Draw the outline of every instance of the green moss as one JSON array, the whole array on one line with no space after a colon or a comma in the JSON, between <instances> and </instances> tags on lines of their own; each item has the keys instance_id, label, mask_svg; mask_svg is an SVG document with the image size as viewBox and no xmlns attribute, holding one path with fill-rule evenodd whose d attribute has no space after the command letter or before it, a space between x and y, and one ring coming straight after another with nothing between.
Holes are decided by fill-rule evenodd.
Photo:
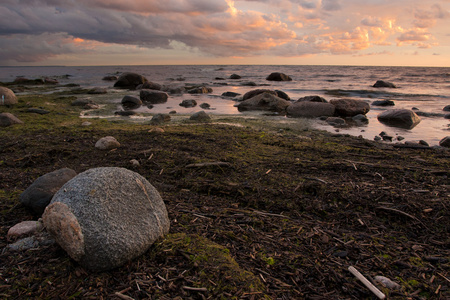
<instances>
[{"instance_id":1,"label":"green moss","mask_svg":"<svg viewBox=\"0 0 450 300\"><path fill-rule=\"evenodd\" d=\"M424 263L421 258L415 257L410 257L409 260L411 264L417 267L424 267Z\"/></svg>"},{"instance_id":2,"label":"green moss","mask_svg":"<svg viewBox=\"0 0 450 300\"><path fill-rule=\"evenodd\" d=\"M211 294L218 296L225 292L230 294L243 293L251 293L258 292L264 294L265 288L259 279L252 273L241 268L237 262L231 257L229 249L215 243L203 237L196 235L189 235L182 233L167 235L164 240L156 244L149 255L158 255L161 253L168 255L174 255L177 253L187 253L189 258L198 277L198 281L194 284L198 287L206 287Z\"/></svg>"}]
</instances>

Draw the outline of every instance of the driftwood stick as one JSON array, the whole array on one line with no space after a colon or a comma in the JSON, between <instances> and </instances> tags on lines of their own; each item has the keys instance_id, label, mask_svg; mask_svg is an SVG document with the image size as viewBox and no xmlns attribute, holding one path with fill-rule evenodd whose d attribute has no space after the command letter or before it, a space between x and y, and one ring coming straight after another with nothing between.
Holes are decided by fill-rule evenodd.
<instances>
[{"instance_id":1,"label":"driftwood stick","mask_svg":"<svg viewBox=\"0 0 450 300\"><path fill-rule=\"evenodd\" d=\"M193 287L183 286L183 289L193 291L203 292L207 292L207 288L197 288Z\"/></svg>"},{"instance_id":2,"label":"driftwood stick","mask_svg":"<svg viewBox=\"0 0 450 300\"><path fill-rule=\"evenodd\" d=\"M347 269L357 278L372 292L380 299L385 299L386 296L377 288L369 281L357 270L352 266L351 266Z\"/></svg>"}]
</instances>

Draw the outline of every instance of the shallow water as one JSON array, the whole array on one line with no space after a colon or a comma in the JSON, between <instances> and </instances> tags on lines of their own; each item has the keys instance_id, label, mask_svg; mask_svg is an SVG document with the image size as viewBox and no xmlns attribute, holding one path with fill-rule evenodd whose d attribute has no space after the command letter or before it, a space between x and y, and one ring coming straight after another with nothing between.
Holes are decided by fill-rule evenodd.
<instances>
[{"instance_id":1,"label":"shallow water","mask_svg":"<svg viewBox=\"0 0 450 300\"><path fill-rule=\"evenodd\" d=\"M450 135L450 120L444 119L443 107L450 104L450 68L404 67L325 66L305 66L230 65L226 66L119 66L85 67L0 67L0 81L13 81L18 75L32 79L46 76L58 79L60 83L76 83L84 87L101 87L112 88L113 82L102 81L103 76L127 72L134 72L144 75L148 80L165 85L206 84L213 88L213 93L206 95L171 95L167 103L155 105L152 109L141 107L137 111L156 113L167 113L174 110L179 113L188 114L202 110L199 106L192 108L185 108L178 105L184 99L195 99L198 104L207 103L212 107L207 112L213 114L240 115L233 100L220 97L223 92L230 91L242 94L257 88L277 89L286 92L293 100L310 95L319 95L328 100L343 97L349 97L369 102L376 100L388 99L395 101L395 106L390 108L372 107L368 114L369 122L368 126L343 129L337 129L318 121L313 123L316 128L362 136L371 140L383 130L393 136L400 135L409 140L423 140L434 146L444 137ZM386 109L394 108L418 109L418 111L442 115L438 117L421 117L422 121L417 126L410 130L386 126L377 121L377 115ZM292 77L290 82L270 82L264 79L272 72L282 72ZM371 87L378 79L392 82L399 88L395 89ZM112 92L110 101L117 102L119 109L121 98ZM250 81L263 86L242 86L242 83ZM234 73L243 77L238 80L227 79ZM138 91L130 91L130 95L138 95ZM286 117L279 117L281 123ZM261 112L261 118L265 117Z\"/></svg>"}]
</instances>

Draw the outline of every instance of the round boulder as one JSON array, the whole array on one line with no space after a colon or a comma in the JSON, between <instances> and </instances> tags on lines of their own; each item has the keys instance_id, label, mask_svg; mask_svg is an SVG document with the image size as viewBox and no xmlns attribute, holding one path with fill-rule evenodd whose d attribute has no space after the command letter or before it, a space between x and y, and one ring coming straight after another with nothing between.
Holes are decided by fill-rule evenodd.
<instances>
[{"instance_id":1,"label":"round boulder","mask_svg":"<svg viewBox=\"0 0 450 300\"><path fill-rule=\"evenodd\" d=\"M313 102L319 102L328 103L328 102L325 98L315 95L311 95L313 96L308 96L302 97L297 100L298 102L302 101Z\"/></svg>"},{"instance_id":2,"label":"round boulder","mask_svg":"<svg viewBox=\"0 0 450 300\"><path fill-rule=\"evenodd\" d=\"M140 99L144 102L152 104L158 104L167 102L168 98L168 94L164 92L156 90L152 90L144 89L140 91Z\"/></svg>"},{"instance_id":3,"label":"round boulder","mask_svg":"<svg viewBox=\"0 0 450 300\"><path fill-rule=\"evenodd\" d=\"M111 136L107 136L98 140L95 145L95 148L102 150L111 150L120 147L120 143L113 137Z\"/></svg>"},{"instance_id":4,"label":"round boulder","mask_svg":"<svg viewBox=\"0 0 450 300\"><path fill-rule=\"evenodd\" d=\"M448 105L444 107L443 110L444 111L450 112L450 105Z\"/></svg>"},{"instance_id":5,"label":"round boulder","mask_svg":"<svg viewBox=\"0 0 450 300\"><path fill-rule=\"evenodd\" d=\"M126 72L121 75L118 79L114 85L114 87L118 88L129 89L136 89L136 87L148 81L145 77L141 75L136 73Z\"/></svg>"},{"instance_id":6,"label":"round boulder","mask_svg":"<svg viewBox=\"0 0 450 300\"><path fill-rule=\"evenodd\" d=\"M254 97L260 94L265 93L266 93L278 96L277 95L277 92L273 90L267 89L254 89L256 90L252 90L244 94L243 99L244 100L246 100Z\"/></svg>"},{"instance_id":7,"label":"round boulder","mask_svg":"<svg viewBox=\"0 0 450 300\"><path fill-rule=\"evenodd\" d=\"M241 76L237 74L232 74L232 76L231 74L229 78L232 79L241 79Z\"/></svg>"},{"instance_id":8,"label":"round boulder","mask_svg":"<svg viewBox=\"0 0 450 300\"><path fill-rule=\"evenodd\" d=\"M10 126L16 124L23 124L23 122L11 113L0 113L0 127L5 127Z\"/></svg>"},{"instance_id":9,"label":"round boulder","mask_svg":"<svg viewBox=\"0 0 450 300\"><path fill-rule=\"evenodd\" d=\"M377 119L382 123L390 126L403 128L407 129L411 129L420 123L421 119L419 117L414 111L406 109L394 109L390 110L387 110L378 115Z\"/></svg>"},{"instance_id":10,"label":"round boulder","mask_svg":"<svg viewBox=\"0 0 450 300\"><path fill-rule=\"evenodd\" d=\"M292 81L292 78L289 76L283 73L278 72L274 72L267 76L266 80L271 81Z\"/></svg>"},{"instance_id":11,"label":"round boulder","mask_svg":"<svg viewBox=\"0 0 450 300\"><path fill-rule=\"evenodd\" d=\"M334 115L335 111L335 106L328 103L319 102L301 101L293 103L287 107L286 111L288 116L293 117L315 118L317 117L326 116L330 117Z\"/></svg>"},{"instance_id":12,"label":"round boulder","mask_svg":"<svg viewBox=\"0 0 450 300\"><path fill-rule=\"evenodd\" d=\"M446 137L441 140L440 139L439 145L443 147L450 148L450 136L448 136Z\"/></svg>"},{"instance_id":13,"label":"round boulder","mask_svg":"<svg viewBox=\"0 0 450 300\"><path fill-rule=\"evenodd\" d=\"M76 261L89 270L97 272L113 269L145 253L154 241L168 233L170 223L165 205L158 191L141 175L123 168L103 167L88 170L80 174L65 184L55 195L43 215L43 223L47 230L61 247Z\"/></svg>"},{"instance_id":14,"label":"round boulder","mask_svg":"<svg viewBox=\"0 0 450 300\"><path fill-rule=\"evenodd\" d=\"M280 112L285 111L287 107L291 104L290 102L270 93L263 93L257 95L238 104L237 107L239 111L254 110L271 111Z\"/></svg>"},{"instance_id":15,"label":"round boulder","mask_svg":"<svg viewBox=\"0 0 450 300\"><path fill-rule=\"evenodd\" d=\"M147 89L156 90L160 90L162 89L162 85L160 84L148 81L148 82L143 83L143 86L142 84L141 89Z\"/></svg>"},{"instance_id":16,"label":"round boulder","mask_svg":"<svg viewBox=\"0 0 450 300\"><path fill-rule=\"evenodd\" d=\"M186 99L182 101L179 105L187 108L191 107L195 107L197 105L197 101L192 99Z\"/></svg>"},{"instance_id":17,"label":"round boulder","mask_svg":"<svg viewBox=\"0 0 450 300\"><path fill-rule=\"evenodd\" d=\"M20 194L19 199L21 203L25 206L29 208L38 215L41 215L46 207L50 202L55 193L68 181L78 174L73 170L68 168L64 168L46 174L36 179L24 192Z\"/></svg>"},{"instance_id":18,"label":"round boulder","mask_svg":"<svg viewBox=\"0 0 450 300\"><path fill-rule=\"evenodd\" d=\"M374 106L395 106L395 102L391 100L376 100L378 101L373 101L371 105Z\"/></svg>"},{"instance_id":19,"label":"round boulder","mask_svg":"<svg viewBox=\"0 0 450 300\"><path fill-rule=\"evenodd\" d=\"M352 99L333 99L329 102L335 106L336 112L337 115L343 117L352 117L359 114L363 114L364 115L370 111L370 105L364 101Z\"/></svg>"},{"instance_id":20,"label":"round boulder","mask_svg":"<svg viewBox=\"0 0 450 300\"><path fill-rule=\"evenodd\" d=\"M12 90L8 88L4 87L0 87L0 106L7 105L5 106L14 105L18 103L17 98Z\"/></svg>"}]
</instances>

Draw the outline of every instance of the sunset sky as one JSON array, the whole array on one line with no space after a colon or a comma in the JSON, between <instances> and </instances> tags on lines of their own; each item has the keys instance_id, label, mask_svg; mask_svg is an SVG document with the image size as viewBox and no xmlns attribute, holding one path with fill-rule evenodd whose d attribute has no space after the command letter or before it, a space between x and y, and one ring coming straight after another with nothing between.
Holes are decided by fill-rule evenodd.
<instances>
[{"instance_id":1,"label":"sunset sky","mask_svg":"<svg viewBox=\"0 0 450 300\"><path fill-rule=\"evenodd\" d=\"M450 67L450 0L214 0L0 0L0 66L47 65L135 65L177 64L282 64L432 66Z\"/></svg>"}]
</instances>

